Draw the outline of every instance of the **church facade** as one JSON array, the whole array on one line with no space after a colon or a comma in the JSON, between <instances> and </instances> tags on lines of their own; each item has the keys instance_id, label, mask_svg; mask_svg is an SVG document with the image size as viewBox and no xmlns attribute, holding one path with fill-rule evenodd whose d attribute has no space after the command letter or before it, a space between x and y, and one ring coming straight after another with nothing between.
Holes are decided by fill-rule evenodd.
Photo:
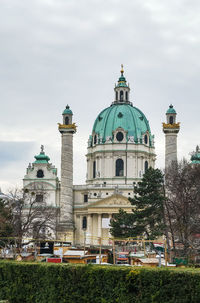
<instances>
[{"instance_id":1,"label":"church facade","mask_svg":"<svg viewBox=\"0 0 200 303\"><path fill-rule=\"evenodd\" d=\"M43 147L39 155L35 156L35 161L28 166L26 174L23 180L23 187L28 189L36 186L37 190L36 199L42 200L42 190L47 191L46 200L47 205L51 205L59 209L59 214L57 220L57 227L54 236L55 238L70 242L76 245L84 243L94 245L99 244L99 241L105 245L110 245L110 240L109 223L113 215L121 208L128 212L132 211L131 205L128 199L134 196L134 188L141 179L144 173L150 166L154 168L156 157L154 145L154 136L152 135L149 123L143 112L132 104L130 97L130 88L124 76L123 66L122 65L121 74L114 88L114 101L106 108L99 113L95 121L88 140L87 156L86 154L87 168L86 181L85 185L73 185L73 136L76 135L76 125L73 121L73 113L68 105L62 114L62 123L59 123L58 129L61 136L61 177L59 181L57 174L57 170L53 165L49 163L50 159L45 153ZM166 114L166 123L163 123L163 129L166 139L166 161L167 165L177 157L177 136L179 129L179 123L176 123L176 112L171 104Z\"/></svg>"}]
</instances>

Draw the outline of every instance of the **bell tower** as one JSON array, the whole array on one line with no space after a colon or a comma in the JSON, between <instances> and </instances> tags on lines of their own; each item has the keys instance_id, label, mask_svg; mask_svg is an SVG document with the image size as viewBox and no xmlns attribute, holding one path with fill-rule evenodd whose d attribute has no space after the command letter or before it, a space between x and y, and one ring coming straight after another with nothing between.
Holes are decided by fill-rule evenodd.
<instances>
[{"instance_id":1,"label":"bell tower","mask_svg":"<svg viewBox=\"0 0 200 303\"><path fill-rule=\"evenodd\" d=\"M172 103L169 107L169 108L166 113L166 123L163 123L163 131L165 135L165 168L166 168L170 165L172 161L177 161L177 134L179 133L180 127L180 122L176 123L176 114L177 116L175 109L174 110Z\"/></svg>"},{"instance_id":2,"label":"bell tower","mask_svg":"<svg viewBox=\"0 0 200 303\"><path fill-rule=\"evenodd\" d=\"M61 135L61 178L60 201L60 214L58 224L58 228L57 237L64 241L69 241L73 243L74 226L73 213L73 135L76 131L76 127L75 123L72 123L72 118L73 114L68 104L62 114L63 118L63 124L58 123L58 128Z\"/></svg>"}]
</instances>

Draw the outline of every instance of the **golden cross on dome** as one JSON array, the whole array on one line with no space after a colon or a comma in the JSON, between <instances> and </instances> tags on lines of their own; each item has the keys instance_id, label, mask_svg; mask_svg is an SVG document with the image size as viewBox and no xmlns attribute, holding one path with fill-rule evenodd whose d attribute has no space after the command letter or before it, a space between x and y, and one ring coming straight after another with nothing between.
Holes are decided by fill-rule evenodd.
<instances>
[{"instance_id":1,"label":"golden cross on dome","mask_svg":"<svg viewBox=\"0 0 200 303\"><path fill-rule=\"evenodd\" d=\"M124 73L123 64L121 64L121 73L123 74Z\"/></svg>"}]
</instances>

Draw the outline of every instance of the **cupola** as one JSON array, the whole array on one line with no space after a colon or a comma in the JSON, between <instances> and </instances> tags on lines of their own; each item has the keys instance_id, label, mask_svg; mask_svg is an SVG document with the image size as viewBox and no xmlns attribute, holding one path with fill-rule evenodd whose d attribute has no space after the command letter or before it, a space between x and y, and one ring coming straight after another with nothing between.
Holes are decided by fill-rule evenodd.
<instances>
[{"instance_id":1,"label":"cupola","mask_svg":"<svg viewBox=\"0 0 200 303\"><path fill-rule=\"evenodd\" d=\"M125 76L124 78L124 74L123 63L121 66L121 76L119 78L117 86L116 84L114 89L115 93L115 102L114 100L113 104L131 104L130 100L129 102L129 97L130 89L128 84L127 86L127 82Z\"/></svg>"},{"instance_id":2,"label":"cupola","mask_svg":"<svg viewBox=\"0 0 200 303\"><path fill-rule=\"evenodd\" d=\"M41 145L41 150L39 155L34 156L35 160L36 159L34 163L44 164L49 163L47 162L51 159L46 155L45 156L44 147L45 146Z\"/></svg>"},{"instance_id":3,"label":"cupola","mask_svg":"<svg viewBox=\"0 0 200 303\"><path fill-rule=\"evenodd\" d=\"M171 125L175 123L176 123L176 114L177 116L175 109L174 109L172 104L171 104L168 109L166 113L167 123L167 124L171 124Z\"/></svg>"},{"instance_id":4,"label":"cupola","mask_svg":"<svg viewBox=\"0 0 200 303\"><path fill-rule=\"evenodd\" d=\"M198 145L196 147L196 152L193 153L191 157L191 163L194 164L200 164L200 149Z\"/></svg>"},{"instance_id":5,"label":"cupola","mask_svg":"<svg viewBox=\"0 0 200 303\"><path fill-rule=\"evenodd\" d=\"M72 123L72 117L73 113L68 104L62 114L63 116L63 124L66 125L71 125Z\"/></svg>"}]
</instances>

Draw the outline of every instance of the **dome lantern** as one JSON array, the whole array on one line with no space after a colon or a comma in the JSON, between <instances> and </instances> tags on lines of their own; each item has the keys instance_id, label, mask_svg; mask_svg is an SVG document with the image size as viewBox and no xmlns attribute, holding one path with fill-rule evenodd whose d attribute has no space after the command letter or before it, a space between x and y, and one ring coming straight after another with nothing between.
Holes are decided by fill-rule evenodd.
<instances>
[{"instance_id":1,"label":"dome lantern","mask_svg":"<svg viewBox=\"0 0 200 303\"><path fill-rule=\"evenodd\" d=\"M177 115L176 111L173 106L171 103L166 113L167 121L167 123L172 125L172 124L176 123L176 115Z\"/></svg>"},{"instance_id":2,"label":"dome lantern","mask_svg":"<svg viewBox=\"0 0 200 303\"><path fill-rule=\"evenodd\" d=\"M63 124L66 125L72 124L72 117L73 113L69 106L68 104L62 114L63 116Z\"/></svg>"},{"instance_id":3,"label":"dome lantern","mask_svg":"<svg viewBox=\"0 0 200 303\"><path fill-rule=\"evenodd\" d=\"M122 104L126 103L131 104L131 102L129 100L129 95L130 89L126 82L127 82L125 76L124 78L124 73L123 64L121 64L121 76L119 78L117 86L116 84L114 89L115 93L115 102L114 100L113 104Z\"/></svg>"},{"instance_id":4,"label":"dome lantern","mask_svg":"<svg viewBox=\"0 0 200 303\"><path fill-rule=\"evenodd\" d=\"M39 155L34 156L35 160L36 159L34 163L41 164L47 164L50 159L46 154L45 156L44 147L45 146L41 145L41 150Z\"/></svg>"}]
</instances>

